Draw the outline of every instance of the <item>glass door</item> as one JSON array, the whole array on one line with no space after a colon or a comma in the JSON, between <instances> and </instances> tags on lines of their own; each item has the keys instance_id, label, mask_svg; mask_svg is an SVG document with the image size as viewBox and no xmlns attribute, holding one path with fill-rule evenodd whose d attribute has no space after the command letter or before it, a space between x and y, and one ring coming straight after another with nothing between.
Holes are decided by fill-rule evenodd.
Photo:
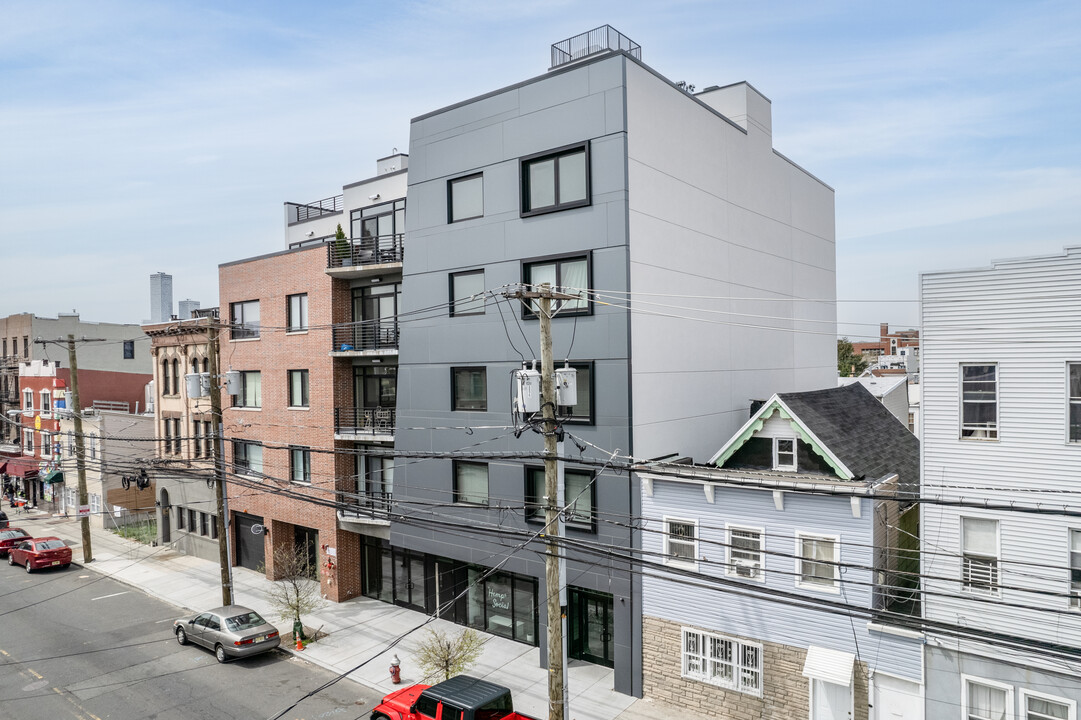
<instances>
[{"instance_id":1,"label":"glass door","mask_svg":"<svg viewBox=\"0 0 1081 720\"><path fill-rule=\"evenodd\" d=\"M395 576L394 580L395 592L394 600L396 604L425 613L425 569L424 556L405 552L395 552Z\"/></svg>"},{"instance_id":2,"label":"glass door","mask_svg":"<svg viewBox=\"0 0 1081 720\"><path fill-rule=\"evenodd\" d=\"M613 642L614 634L613 607L613 596L610 594L570 588L568 592L569 608L568 628L570 636L569 653L570 657L610 667L614 666Z\"/></svg>"}]
</instances>

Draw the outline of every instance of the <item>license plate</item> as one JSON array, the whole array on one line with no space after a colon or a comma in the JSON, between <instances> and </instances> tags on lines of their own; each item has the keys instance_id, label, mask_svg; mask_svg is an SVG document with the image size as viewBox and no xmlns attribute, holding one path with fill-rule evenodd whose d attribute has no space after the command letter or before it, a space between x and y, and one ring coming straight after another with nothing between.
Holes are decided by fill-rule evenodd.
<instances>
[{"instance_id":1,"label":"license plate","mask_svg":"<svg viewBox=\"0 0 1081 720\"><path fill-rule=\"evenodd\" d=\"M258 643L263 641L267 638L264 634L263 636L258 636L256 637L254 642Z\"/></svg>"},{"instance_id":2,"label":"license plate","mask_svg":"<svg viewBox=\"0 0 1081 720\"><path fill-rule=\"evenodd\" d=\"M59 565L60 563L60 561L59 560L55 560L50 564L55 565Z\"/></svg>"}]
</instances>

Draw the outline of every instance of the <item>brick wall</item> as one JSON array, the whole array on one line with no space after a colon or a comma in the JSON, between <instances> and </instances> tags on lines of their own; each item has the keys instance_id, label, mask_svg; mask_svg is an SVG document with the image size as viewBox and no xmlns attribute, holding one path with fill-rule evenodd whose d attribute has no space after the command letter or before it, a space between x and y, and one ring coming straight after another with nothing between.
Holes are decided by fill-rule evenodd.
<instances>
[{"instance_id":1,"label":"brick wall","mask_svg":"<svg viewBox=\"0 0 1081 720\"><path fill-rule=\"evenodd\" d=\"M320 579L324 596L336 602L360 595L360 543L357 534L338 529L335 508L321 503L336 503L337 478L343 466L332 451L346 447L334 441L335 371L331 350L331 325L342 312L341 289L334 293L334 282L325 274L326 250L322 245L224 265L219 268L221 318L227 325L232 302L260 300L260 339L232 341L228 329L221 332L221 370L261 371L262 403L261 410L231 409L231 397L222 393L226 463L232 463L232 439L242 439L263 442L264 491L250 481L229 484L230 510L261 516L270 531L266 541L267 576L273 578L273 547L294 541L294 524L319 531L319 544L337 549L333 570L327 567L328 555L322 546L319 551ZM290 483L289 445L311 447L311 487ZM309 409L288 409L288 373L292 368L309 370ZM308 331L287 334L287 295L308 293ZM281 489L302 498L281 495Z\"/></svg>"},{"instance_id":2,"label":"brick wall","mask_svg":"<svg viewBox=\"0 0 1081 720\"><path fill-rule=\"evenodd\" d=\"M809 716L809 681L802 674L806 653L805 649L722 633L717 634L761 644L763 649L763 694L761 698L681 677L681 624L653 617L643 617L643 696L681 709L684 717L686 711L708 718L723 718L727 720L806 720ZM865 663L857 663L855 674L855 720L868 720L867 669Z\"/></svg>"}]
</instances>

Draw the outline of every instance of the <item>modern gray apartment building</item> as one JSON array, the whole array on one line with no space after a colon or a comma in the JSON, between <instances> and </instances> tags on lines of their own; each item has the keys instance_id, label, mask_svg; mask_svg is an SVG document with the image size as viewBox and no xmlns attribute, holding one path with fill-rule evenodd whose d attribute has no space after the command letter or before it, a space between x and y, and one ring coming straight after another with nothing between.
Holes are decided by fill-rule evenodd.
<instances>
[{"instance_id":1,"label":"modern gray apartment building","mask_svg":"<svg viewBox=\"0 0 1081 720\"><path fill-rule=\"evenodd\" d=\"M746 82L697 91L675 84L641 61L641 48L606 26L552 47L552 67L542 75L418 117L411 122L404 258L396 312L399 322L393 474L394 509L388 538L365 537L362 555L363 593L431 613L465 590L442 616L530 644L544 644L544 559L533 546L518 549L526 533L540 529L541 463L477 455L541 450L542 437L512 420L511 372L539 357L537 320L531 308L502 294L547 281L577 299L562 300L553 324L554 356L578 369L578 404L559 408L569 453L583 458L689 456L703 461L746 420L751 400L835 385L835 243L833 190L772 148L770 101ZM614 667L616 691L641 695L641 582L633 561L641 508L639 481L624 471L569 462L566 467L568 494L579 498L568 519L570 656ZM439 458L409 459L409 451L437 452ZM502 564L498 573L478 582L484 570Z\"/></svg>"}]
</instances>

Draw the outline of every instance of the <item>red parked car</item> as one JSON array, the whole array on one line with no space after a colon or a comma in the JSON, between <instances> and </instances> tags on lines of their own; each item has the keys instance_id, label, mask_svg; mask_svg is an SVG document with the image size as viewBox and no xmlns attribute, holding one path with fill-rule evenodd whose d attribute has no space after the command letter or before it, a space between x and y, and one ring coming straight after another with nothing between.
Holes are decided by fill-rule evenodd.
<instances>
[{"instance_id":1,"label":"red parked car","mask_svg":"<svg viewBox=\"0 0 1081 720\"><path fill-rule=\"evenodd\" d=\"M56 537L29 538L10 549L8 555L8 561L10 565L24 565L28 573L35 569L51 567L67 567L72 562L72 551L63 541Z\"/></svg>"},{"instance_id":2,"label":"red parked car","mask_svg":"<svg viewBox=\"0 0 1081 720\"><path fill-rule=\"evenodd\" d=\"M20 528L8 527L0 531L0 556L7 555L11 548L25 540L31 538L30 534Z\"/></svg>"}]
</instances>

